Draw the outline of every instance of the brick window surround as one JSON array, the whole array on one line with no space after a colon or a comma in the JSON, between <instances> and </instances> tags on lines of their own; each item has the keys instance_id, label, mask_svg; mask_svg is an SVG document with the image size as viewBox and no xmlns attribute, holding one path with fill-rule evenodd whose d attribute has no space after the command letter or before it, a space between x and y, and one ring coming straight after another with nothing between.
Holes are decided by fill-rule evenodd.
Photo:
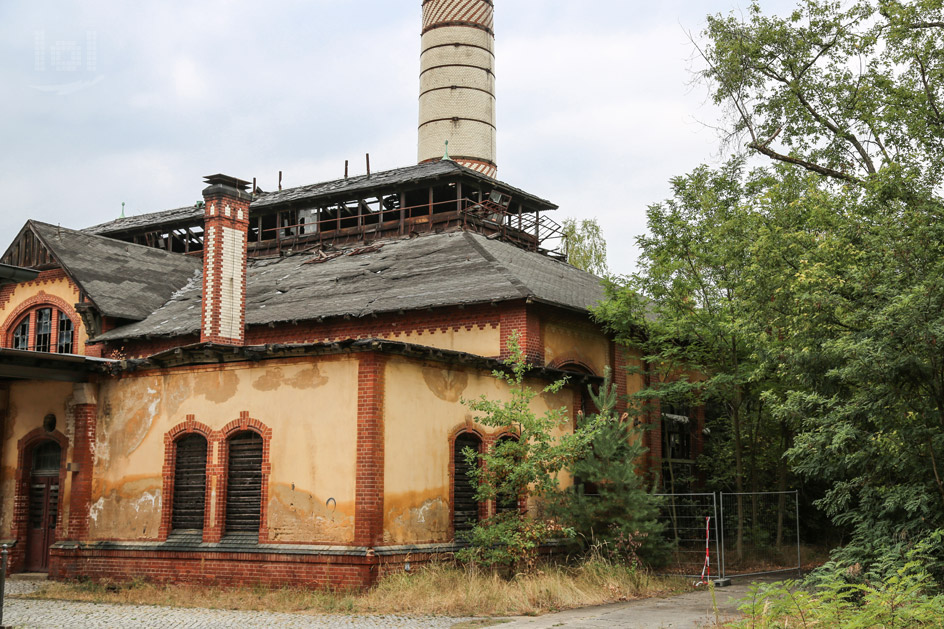
<instances>
[{"instance_id":1,"label":"brick window surround","mask_svg":"<svg viewBox=\"0 0 944 629\"><path fill-rule=\"evenodd\" d=\"M54 353L58 351L60 312L72 322L72 354L80 353L78 345L78 332L80 328L80 319L74 308L63 300L53 295L41 292L21 303L7 318L0 330L0 341L3 347L12 348L14 344L14 336L16 329L23 320L28 318L30 323L27 349L34 352L36 347L37 319L36 312L44 308L51 309L50 352Z\"/></svg>"},{"instance_id":2,"label":"brick window surround","mask_svg":"<svg viewBox=\"0 0 944 629\"><path fill-rule=\"evenodd\" d=\"M221 430L214 430L205 424L197 421L194 415L187 415L186 420L173 428L164 435L165 452L162 473L162 513L159 540L166 540L171 532L173 505L176 445L182 437L197 433L207 439L206 487L203 536L203 543L218 543L223 537L225 528L226 486L228 463L227 439L236 433L250 431L259 434L263 440L261 512L258 543L268 542L269 533L267 528L268 482L271 471L270 453L271 429L260 421L250 417L248 411L242 411L238 419L229 422Z\"/></svg>"},{"instance_id":3,"label":"brick window surround","mask_svg":"<svg viewBox=\"0 0 944 629\"><path fill-rule=\"evenodd\" d=\"M57 539L62 539L65 535L63 519L64 513L63 504L64 490L67 473L66 464L69 445L68 437L57 430L49 432L42 428L36 428L20 439L17 444L17 463L15 475L14 502L11 531L18 542L11 552L9 572L22 572L26 556L30 476L32 469L32 454L35 447L47 441L55 441L61 449L57 518L55 530Z\"/></svg>"}]
</instances>

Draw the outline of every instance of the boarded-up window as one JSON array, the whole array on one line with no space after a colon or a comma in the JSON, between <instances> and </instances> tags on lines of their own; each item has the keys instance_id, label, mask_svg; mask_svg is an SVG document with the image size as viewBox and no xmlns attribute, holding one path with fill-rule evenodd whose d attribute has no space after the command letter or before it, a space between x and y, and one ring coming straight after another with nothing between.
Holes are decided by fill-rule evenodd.
<instances>
[{"instance_id":1,"label":"boarded-up window","mask_svg":"<svg viewBox=\"0 0 944 629\"><path fill-rule=\"evenodd\" d=\"M206 481L207 441L201 434L191 434L183 437L176 442L172 522L172 530L203 530L204 524Z\"/></svg>"},{"instance_id":2,"label":"boarded-up window","mask_svg":"<svg viewBox=\"0 0 944 629\"><path fill-rule=\"evenodd\" d=\"M457 540L462 539L464 533L468 532L478 521L478 503L475 497L475 485L469 473L478 462L469 463L465 455L466 448L470 448L476 452L481 452L481 441L476 435L469 433L463 433L456 437L454 449L454 481L453 485L454 497L453 524Z\"/></svg>"},{"instance_id":3,"label":"boarded-up window","mask_svg":"<svg viewBox=\"0 0 944 629\"><path fill-rule=\"evenodd\" d=\"M263 440L259 433L245 431L236 434L228 440L228 464L225 529L227 533L235 533L258 532L260 527L261 509Z\"/></svg>"}]
</instances>

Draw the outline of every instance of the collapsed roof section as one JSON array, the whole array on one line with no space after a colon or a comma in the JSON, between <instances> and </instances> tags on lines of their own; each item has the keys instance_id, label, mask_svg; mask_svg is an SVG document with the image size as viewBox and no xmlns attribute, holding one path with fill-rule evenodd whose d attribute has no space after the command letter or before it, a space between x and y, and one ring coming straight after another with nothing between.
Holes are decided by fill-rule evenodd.
<instances>
[{"instance_id":1,"label":"collapsed roof section","mask_svg":"<svg viewBox=\"0 0 944 629\"><path fill-rule=\"evenodd\" d=\"M440 232L459 227L487 235L494 235L521 248L554 255L561 236L559 225L542 213L557 209L557 205L504 183L498 182L458 163L444 160L272 192L256 191L250 206L249 255L256 257L308 250L330 245L399 237L404 235ZM203 249L203 209L199 203L194 206L115 220L83 231L180 253L197 253Z\"/></svg>"},{"instance_id":2,"label":"collapsed roof section","mask_svg":"<svg viewBox=\"0 0 944 629\"><path fill-rule=\"evenodd\" d=\"M166 302L172 295L192 278L199 275L202 265L201 260L164 251L29 220L0 260L7 264L37 269L61 267L98 310L102 316L135 321L143 320Z\"/></svg>"},{"instance_id":3,"label":"collapsed roof section","mask_svg":"<svg viewBox=\"0 0 944 629\"><path fill-rule=\"evenodd\" d=\"M379 241L370 246L353 247L327 255L322 252L296 254L278 258L250 260L247 273L246 324L252 326L347 316L361 317L388 312L526 299L584 312L604 297L598 278L558 260L526 251L505 242L466 231ZM196 280L174 294L170 300L146 319L99 335L94 341L111 341L149 337L168 337L198 333L201 326L202 281Z\"/></svg>"}]
</instances>

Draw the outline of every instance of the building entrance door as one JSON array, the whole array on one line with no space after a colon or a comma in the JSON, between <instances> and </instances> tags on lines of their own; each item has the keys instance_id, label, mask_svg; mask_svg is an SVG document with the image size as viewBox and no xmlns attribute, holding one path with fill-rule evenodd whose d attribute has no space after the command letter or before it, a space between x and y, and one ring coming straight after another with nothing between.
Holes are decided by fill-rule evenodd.
<instances>
[{"instance_id":1,"label":"building entrance door","mask_svg":"<svg viewBox=\"0 0 944 629\"><path fill-rule=\"evenodd\" d=\"M56 523L59 505L61 448L57 442L47 441L36 446L33 451L29 488L27 544L26 551L26 571L31 572L48 572L49 548L55 541Z\"/></svg>"}]
</instances>

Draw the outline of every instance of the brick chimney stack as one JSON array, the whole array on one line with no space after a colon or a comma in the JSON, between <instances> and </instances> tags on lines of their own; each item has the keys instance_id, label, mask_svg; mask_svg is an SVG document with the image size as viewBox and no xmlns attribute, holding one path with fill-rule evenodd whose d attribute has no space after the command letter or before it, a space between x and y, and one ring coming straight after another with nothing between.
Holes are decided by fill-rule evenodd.
<instances>
[{"instance_id":1,"label":"brick chimney stack","mask_svg":"<svg viewBox=\"0 0 944 629\"><path fill-rule=\"evenodd\" d=\"M419 110L418 158L421 163L443 159L448 141L448 154L452 160L493 178L497 175L496 151L495 74L493 0L422 0L423 18Z\"/></svg>"},{"instance_id":2,"label":"brick chimney stack","mask_svg":"<svg viewBox=\"0 0 944 629\"><path fill-rule=\"evenodd\" d=\"M218 174L204 177L207 186L203 191L205 216L203 266L203 288L201 341L229 345L243 345L245 340L245 305L247 262L247 241L251 195L248 191L249 183L226 175Z\"/></svg>"}]
</instances>

